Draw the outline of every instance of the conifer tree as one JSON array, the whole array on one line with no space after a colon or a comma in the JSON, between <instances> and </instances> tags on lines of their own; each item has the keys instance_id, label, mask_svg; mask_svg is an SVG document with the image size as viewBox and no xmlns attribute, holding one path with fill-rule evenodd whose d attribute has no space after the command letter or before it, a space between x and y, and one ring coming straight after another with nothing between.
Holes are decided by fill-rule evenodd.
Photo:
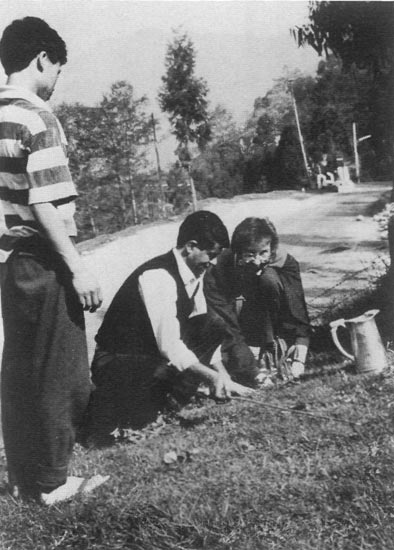
<instances>
[{"instance_id":1,"label":"conifer tree","mask_svg":"<svg viewBox=\"0 0 394 550\"><path fill-rule=\"evenodd\" d=\"M167 113L172 127L172 131L179 143L176 152L182 166L190 173L190 167L192 159L190 144L195 143L201 151L211 138L211 131L209 120L207 96L208 92L207 84L204 79L195 76L195 56L194 45L186 33L175 31L173 41L168 46L165 62L166 73L162 78L163 85L159 93L159 102L162 110ZM196 198L193 181L190 176L194 208L196 208Z\"/></svg>"}]
</instances>

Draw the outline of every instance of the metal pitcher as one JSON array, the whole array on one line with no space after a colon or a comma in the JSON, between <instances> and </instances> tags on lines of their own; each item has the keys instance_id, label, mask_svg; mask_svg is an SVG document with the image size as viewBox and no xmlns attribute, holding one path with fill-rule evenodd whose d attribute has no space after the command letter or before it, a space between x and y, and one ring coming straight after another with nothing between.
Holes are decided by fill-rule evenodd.
<instances>
[{"instance_id":1,"label":"metal pitcher","mask_svg":"<svg viewBox=\"0 0 394 550\"><path fill-rule=\"evenodd\" d=\"M382 372L388 365L386 353L379 333L376 325L375 316L379 313L379 309L366 311L363 315L349 320L341 319L334 321L330 323L332 338L339 351L346 357L354 361L358 372L363 373L372 373L376 374ZM342 327L349 328L350 332L353 355L344 350L338 339L337 332L338 327Z\"/></svg>"}]
</instances>

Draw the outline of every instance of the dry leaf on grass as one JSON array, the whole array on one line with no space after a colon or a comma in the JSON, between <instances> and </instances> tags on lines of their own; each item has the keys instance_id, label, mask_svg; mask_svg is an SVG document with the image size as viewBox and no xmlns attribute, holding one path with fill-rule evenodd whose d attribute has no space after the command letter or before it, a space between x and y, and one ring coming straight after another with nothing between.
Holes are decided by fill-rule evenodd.
<instances>
[{"instance_id":1,"label":"dry leaf on grass","mask_svg":"<svg viewBox=\"0 0 394 550\"><path fill-rule=\"evenodd\" d=\"M178 451L172 450L165 453L163 457L163 462L166 464L182 463L191 461L193 456L199 453L199 449L194 448L190 450L182 450Z\"/></svg>"}]
</instances>

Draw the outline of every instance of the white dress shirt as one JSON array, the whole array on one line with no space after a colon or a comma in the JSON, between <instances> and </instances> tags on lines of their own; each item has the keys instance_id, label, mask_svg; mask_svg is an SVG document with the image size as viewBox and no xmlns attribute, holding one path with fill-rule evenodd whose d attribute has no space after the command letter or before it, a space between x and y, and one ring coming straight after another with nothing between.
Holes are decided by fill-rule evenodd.
<instances>
[{"instance_id":1,"label":"white dress shirt","mask_svg":"<svg viewBox=\"0 0 394 550\"><path fill-rule=\"evenodd\" d=\"M197 357L185 344L181 339L179 322L177 316L176 302L178 298L176 284L172 276L164 268L145 271L139 278L139 291L146 308L160 353L181 372L194 364L199 362ZM203 276L196 277L187 265L179 250L175 248L172 251L175 257L180 275L187 293L190 298L194 295L194 308L189 317L207 313L207 306L203 290Z\"/></svg>"}]
</instances>

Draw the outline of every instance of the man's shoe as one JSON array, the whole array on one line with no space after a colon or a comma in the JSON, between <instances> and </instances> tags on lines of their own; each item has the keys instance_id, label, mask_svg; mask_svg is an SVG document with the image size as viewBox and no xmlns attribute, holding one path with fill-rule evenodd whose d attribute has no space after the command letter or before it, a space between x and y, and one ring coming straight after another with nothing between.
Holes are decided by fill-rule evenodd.
<instances>
[{"instance_id":1,"label":"man's shoe","mask_svg":"<svg viewBox=\"0 0 394 550\"><path fill-rule=\"evenodd\" d=\"M291 371L292 375L295 380L299 380L301 376L303 376L305 372L305 369L304 364L298 361L293 361L291 365Z\"/></svg>"},{"instance_id":2,"label":"man's shoe","mask_svg":"<svg viewBox=\"0 0 394 550\"><path fill-rule=\"evenodd\" d=\"M92 491L104 483L109 479L109 476L96 475L91 478L86 480L86 479L82 477L68 476L66 483L60 486L48 493L41 493L40 497L40 501L44 504L49 506L55 504L68 500L80 494L85 494Z\"/></svg>"}]
</instances>

